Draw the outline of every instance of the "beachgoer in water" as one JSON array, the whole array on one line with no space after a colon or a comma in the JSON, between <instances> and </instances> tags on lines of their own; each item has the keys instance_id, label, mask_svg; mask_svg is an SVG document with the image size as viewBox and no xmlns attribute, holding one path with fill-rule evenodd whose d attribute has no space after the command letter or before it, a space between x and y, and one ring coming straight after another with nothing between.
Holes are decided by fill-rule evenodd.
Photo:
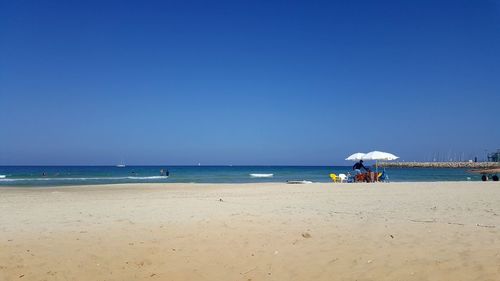
<instances>
[{"instance_id":1,"label":"beachgoer in water","mask_svg":"<svg viewBox=\"0 0 500 281\"><path fill-rule=\"evenodd\" d=\"M169 171L167 170L161 169L160 172L160 176L164 176L168 177L169 175Z\"/></svg>"}]
</instances>

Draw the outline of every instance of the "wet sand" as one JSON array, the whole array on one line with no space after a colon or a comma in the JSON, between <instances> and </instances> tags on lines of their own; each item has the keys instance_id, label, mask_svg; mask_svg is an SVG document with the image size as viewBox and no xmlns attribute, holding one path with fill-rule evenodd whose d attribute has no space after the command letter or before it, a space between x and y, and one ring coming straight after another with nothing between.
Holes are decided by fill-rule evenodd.
<instances>
[{"instance_id":1,"label":"wet sand","mask_svg":"<svg viewBox=\"0 0 500 281\"><path fill-rule=\"evenodd\" d=\"M500 280L500 183L462 182L454 183L326 184L292 185L280 184L139 184L54 188L0 188L0 280L278 280Z\"/></svg>"}]
</instances>

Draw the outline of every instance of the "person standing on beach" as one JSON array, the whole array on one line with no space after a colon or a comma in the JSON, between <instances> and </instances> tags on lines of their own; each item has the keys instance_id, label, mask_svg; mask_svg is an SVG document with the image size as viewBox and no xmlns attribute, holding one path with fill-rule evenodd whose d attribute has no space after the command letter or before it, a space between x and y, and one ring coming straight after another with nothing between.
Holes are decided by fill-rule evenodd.
<instances>
[{"instance_id":1,"label":"person standing on beach","mask_svg":"<svg viewBox=\"0 0 500 281\"><path fill-rule=\"evenodd\" d=\"M363 164L363 160L360 160L360 161L354 164L352 169L358 174L361 174L361 169L362 167L365 171L369 171L368 170Z\"/></svg>"}]
</instances>

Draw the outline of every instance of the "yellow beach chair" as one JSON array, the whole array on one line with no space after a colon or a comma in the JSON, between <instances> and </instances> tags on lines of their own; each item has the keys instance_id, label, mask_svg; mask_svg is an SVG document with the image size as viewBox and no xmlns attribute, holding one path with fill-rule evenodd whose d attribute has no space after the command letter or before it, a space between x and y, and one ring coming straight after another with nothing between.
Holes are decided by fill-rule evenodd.
<instances>
[{"instance_id":1,"label":"yellow beach chair","mask_svg":"<svg viewBox=\"0 0 500 281\"><path fill-rule=\"evenodd\" d=\"M332 173L331 172L330 177L334 183L336 183L341 182L341 178L334 173Z\"/></svg>"},{"instance_id":2,"label":"yellow beach chair","mask_svg":"<svg viewBox=\"0 0 500 281\"><path fill-rule=\"evenodd\" d=\"M330 176L333 182L337 183L341 183L348 182L348 176L344 174L340 173L342 174L336 175L335 173L331 173Z\"/></svg>"}]
</instances>

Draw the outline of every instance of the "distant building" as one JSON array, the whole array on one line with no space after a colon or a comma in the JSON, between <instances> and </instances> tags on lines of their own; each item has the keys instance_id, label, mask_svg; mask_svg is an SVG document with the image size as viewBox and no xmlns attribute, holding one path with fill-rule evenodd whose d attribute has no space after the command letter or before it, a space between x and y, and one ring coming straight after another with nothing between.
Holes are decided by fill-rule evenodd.
<instances>
[{"instance_id":1,"label":"distant building","mask_svg":"<svg viewBox=\"0 0 500 281\"><path fill-rule=\"evenodd\" d=\"M489 162L500 162L500 149L497 149L497 152L494 152L487 155L488 161Z\"/></svg>"}]
</instances>

